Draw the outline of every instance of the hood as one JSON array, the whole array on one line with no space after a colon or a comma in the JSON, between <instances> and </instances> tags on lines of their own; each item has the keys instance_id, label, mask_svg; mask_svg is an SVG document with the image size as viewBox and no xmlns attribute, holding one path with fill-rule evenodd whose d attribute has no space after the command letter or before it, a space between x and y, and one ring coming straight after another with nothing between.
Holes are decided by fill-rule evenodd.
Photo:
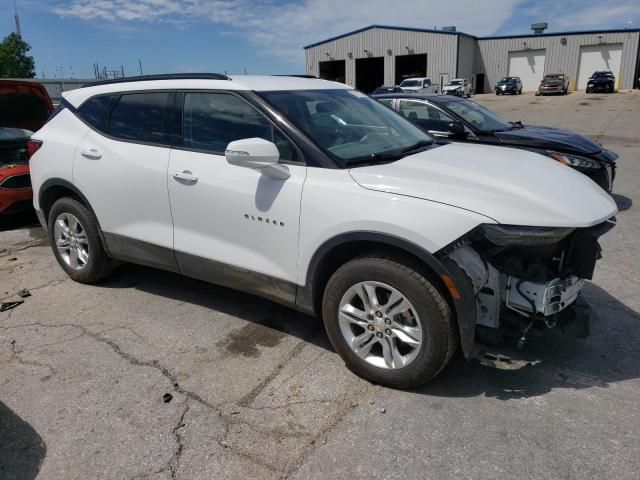
<instances>
[{"instance_id":1,"label":"hood","mask_svg":"<svg viewBox=\"0 0 640 480\"><path fill-rule=\"evenodd\" d=\"M613 82L614 80L613 78L609 77L593 77L588 80L588 83L592 83L596 84Z\"/></svg>"},{"instance_id":2,"label":"hood","mask_svg":"<svg viewBox=\"0 0 640 480\"><path fill-rule=\"evenodd\" d=\"M443 91L449 91L459 89L457 88L462 88L462 85L447 85L443 86Z\"/></svg>"},{"instance_id":3,"label":"hood","mask_svg":"<svg viewBox=\"0 0 640 480\"><path fill-rule=\"evenodd\" d=\"M599 223L613 216L617 210L616 205L608 194L587 177L547 157L527 151L498 147L451 143L413 155L392 163L350 169L351 177L363 188L399 195L404 195L450 205L472 211L493 219L498 223L529 226L572 227L588 227Z\"/></svg>"},{"instance_id":4,"label":"hood","mask_svg":"<svg viewBox=\"0 0 640 480\"><path fill-rule=\"evenodd\" d=\"M503 143L513 145L572 152L589 155L601 152L603 147L595 142L579 134L569 131L550 127L531 125L525 125L521 129L515 128L511 130L502 132L495 132L496 137Z\"/></svg>"}]
</instances>

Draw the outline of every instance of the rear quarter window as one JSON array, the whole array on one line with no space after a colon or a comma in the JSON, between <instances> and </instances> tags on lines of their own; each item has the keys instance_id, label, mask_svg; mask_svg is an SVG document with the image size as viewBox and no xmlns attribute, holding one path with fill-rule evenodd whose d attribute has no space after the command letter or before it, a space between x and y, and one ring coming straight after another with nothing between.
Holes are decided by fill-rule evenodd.
<instances>
[{"instance_id":1,"label":"rear quarter window","mask_svg":"<svg viewBox=\"0 0 640 480\"><path fill-rule=\"evenodd\" d=\"M110 112L108 123L108 134L116 138L144 143L166 144L165 125L167 118L170 94L165 92L154 92L152 93L124 94L117 101Z\"/></svg>"},{"instance_id":2,"label":"rear quarter window","mask_svg":"<svg viewBox=\"0 0 640 480\"><path fill-rule=\"evenodd\" d=\"M115 96L98 96L90 99L81 105L81 106L78 110L78 116L91 126L105 133L107 132L107 128L108 114L111 106L115 100Z\"/></svg>"}]
</instances>

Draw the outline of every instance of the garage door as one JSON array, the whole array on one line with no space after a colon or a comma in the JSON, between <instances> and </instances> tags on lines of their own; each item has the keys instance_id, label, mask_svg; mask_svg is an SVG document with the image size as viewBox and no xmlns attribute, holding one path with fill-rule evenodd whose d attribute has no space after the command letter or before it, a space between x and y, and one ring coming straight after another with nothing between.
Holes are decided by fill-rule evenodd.
<instances>
[{"instance_id":1,"label":"garage door","mask_svg":"<svg viewBox=\"0 0 640 480\"><path fill-rule=\"evenodd\" d=\"M545 50L526 50L524 51L513 51L508 53L508 75L521 77L524 91L536 91L544 75L545 59Z\"/></svg>"},{"instance_id":2,"label":"garage door","mask_svg":"<svg viewBox=\"0 0 640 480\"><path fill-rule=\"evenodd\" d=\"M577 89L582 90L586 89L586 85L589 78L595 71L604 70L610 70L617 77L619 76L622 52L622 44L602 44L604 45L585 46L580 48L579 60Z\"/></svg>"}]
</instances>

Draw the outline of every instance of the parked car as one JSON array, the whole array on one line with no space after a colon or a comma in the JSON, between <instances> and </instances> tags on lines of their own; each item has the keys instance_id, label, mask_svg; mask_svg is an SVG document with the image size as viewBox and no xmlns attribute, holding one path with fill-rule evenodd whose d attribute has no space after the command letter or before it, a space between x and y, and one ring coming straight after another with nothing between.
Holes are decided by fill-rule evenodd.
<instances>
[{"instance_id":1,"label":"parked car","mask_svg":"<svg viewBox=\"0 0 640 480\"><path fill-rule=\"evenodd\" d=\"M544 94L554 93L563 95L567 93L569 84L569 80L567 76L562 73L555 73L553 74L549 74L544 76L540 84L538 89L535 94L537 96Z\"/></svg>"},{"instance_id":2,"label":"parked car","mask_svg":"<svg viewBox=\"0 0 640 480\"><path fill-rule=\"evenodd\" d=\"M397 86L381 86L383 87L379 87L372 92L372 95L380 94L393 93L402 93L403 89Z\"/></svg>"},{"instance_id":3,"label":"parked car","mask_svg":"<svg viewBox=\"0 0 640 480\"><path fill-rule=\"evenodd\" d=\"M406 389L428 382L446 366L459 344L468 359L477 354L476 329L499 333L514 324L523 339L532 325L563 328L587 322L575 303L585 279L591 278L600 250L596 239L611 227L616 206L609 194L552 159L527 151L471 144L433 142L426 133L368 96L342 84L307 78L191 74L108 81L64 93L62 109L32 137L31 164L35 207L61 268L74 280L90 284L106 277L121 260L149 265L264 296L323 319L331 343L351 370L374 383Z\"/></svg>"},{"instance_id":4,"label":"parked car","mask_svg":"<svg viewBox=\"0 0 640 480\"><path fill-rule=\"evenodd\" d=\"M519 122L508 122L496 114L469 100L447 96L394 94L373 97L398 112L433 136L458 141L480 143L525 149L536 152L569 166L586 175L608 192L612 191L618 155L582 135L566 130L536 125L524 125Z\"/></svg>"},{"instance_id":5,"label":"parked car","mask_svg":"<svg viewBox=\"0 0 640 480\"><path fill-rule=\"evenodd\" d=\"M586 93L601 92L613 93L615 89L615 77L611 71L595 71L589 79L587 85L586 89Z\"/></svg>"},{"instance_id":6,"label":"parked car","mask_svg":"<svg viewBox=\"0 0 640 480\"><path fill-rule=\"evenodd\" d=\"M28 163L27 144L32 132L28 130L0 127L0 215L20 212L26 210L32 209L32 194Z\"/></svg>"},{"instance_id":7,"label":"parked car","mask_svg":"<svg viewBox=\"0 0 640 480\"><path fill-rule=\"evenodd\" d=\"M504 77L499 81L498 81L495 87L495 91L496 95L499 95L507 93L516 94L522 94L522 83L520 77Z\"/></svg>"},{"instance_id":8,"label":"parked car","mask_svg":"<svg viewBox=\"0 0 640 480\"><path fill-rule=\"evenodd\" d=\"M27 153L27 143L32 131L41 128L53 111L53 105L46 91L42 85L33 81L10 80L0 79L0 214L16 213L32 208L32 196Z\"/></svg>"},{"instance_id":9,"label":"parked car","mask_svg":"<svg viewBox=\"0 0 640 480\"><path fill-rule=\"evenodd\" d=\"M462 97L464 96L469 97L471 96L471 82L466 79L453 79L443 87L442 92L446 95L454 95Z\"/></svg>"},{"instance_id":10,"label":"parked car","mask_svg":"<svg viewBox=\"0 0 640 480\"><path fill-rule=\"evenodd\" d=\"M35 81L21 80L12 80L0 79L0 127L10 127L35 131L42 127L54 110L50 97L43 86Z\"/></svg>"},{"instance_id":11,"label":"parked car","mask_svg":"<svg viewBox=\"0 0 640 480\"><path fill-rule=\"evenodd\" d=\"M403 80L398 86L400 88L404 91L409 92L416 92L421 91L425 89L429 89L432 85L431 79L427 77L417 77L413 78L408 78Z\"/></svg>"}]
</instances>

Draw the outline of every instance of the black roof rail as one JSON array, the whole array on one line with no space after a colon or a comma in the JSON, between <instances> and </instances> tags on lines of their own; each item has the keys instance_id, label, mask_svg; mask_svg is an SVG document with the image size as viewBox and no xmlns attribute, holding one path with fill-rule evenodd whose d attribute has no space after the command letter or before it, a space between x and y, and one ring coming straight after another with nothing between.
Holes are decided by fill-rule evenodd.
<instances>
[{"instance_id":1,"label":"black roof rail","mask_svg":"<svg viewBox=\"0 0 640 480\"><path fill-rule=\"evenodd\" d=\"M302 74L274 74L271 76L288 77L306 78L311 79L317 79L320 77L314 76L316 75Z\"/></svg>"},{"instance_id":2,"label":"black roof rail","mask_svg":"<svg viewBox=\"0 0 640 480\"><path fill-rule=\"evenodd\" d=\"M215 80L230 80L230 78L224 74L214 73L174 73L172 74L166 74L146 75L103 80L100 80L83 84L83 87L89 87L121 83L160 80L171 80L192 79Z\"/></svg>"}]
</instances>

